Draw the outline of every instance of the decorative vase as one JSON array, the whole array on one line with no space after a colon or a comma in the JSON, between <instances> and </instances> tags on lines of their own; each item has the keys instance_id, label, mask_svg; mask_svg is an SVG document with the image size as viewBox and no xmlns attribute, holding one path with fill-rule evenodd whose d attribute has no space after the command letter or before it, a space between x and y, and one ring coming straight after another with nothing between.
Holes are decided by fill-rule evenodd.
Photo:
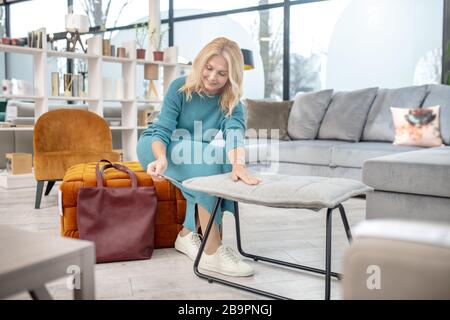
<instances>
[{"instance_id":1,"label":"decorative vase","mask_svg":"<svg viewBox=\"0 0 450 320\"><path fill-rule=\"evenodd\" d=\"M164 52L162 51L154 51L153 54L154 61L163 61L164 59Z\"/></svg>"},{"instance_id":2,"label":"decorative vase","mask_svg":"<svg viewBox=\"0 0 450 320\"><path fill-rule=\"evenodd\" d=\"M136 48L136 53L137 59L145 59L145 54L146 50L142 48L138 48L137 50Z\"/></svg>"},{"instance_id":3,"label":"decorative vase","mask_svg":"<svg viewBox=\"0 0 450 320\"><path fill-rule=\"evenodd\" d=\"M104 56L111 56L111 44L109 39L103 39L102 42L102 52Z\"/></svg>"},{"instance_id":4,"label":"decorative vase","mask_svg":"<svg viewBox=\"0 0 450 320\"><path fill-rule=\"evenodd\" d=\"M66 73L68 74L64 74L63 78L64 82L64 96L72 96L72 91L73 77L71 73Z\"/></svg>"},{"instance_id":5,"label":"decorative vase","mask_svg":"<svg viewBox=\"0 0 450 320\"><path fill-rule=\"evenodd\" d=\"M117 57L124 58L126 58L126 49L123 47L118 47L116 51L117 55Z\"/></svg>"},{"instance_id":6,"label":"decorative vase","mask_svg":"<svg viewBox=\"0 0 450 320\"><path fill-rule=\"evenodd\" d=\"M52 96L59 96L59 72L52 72L51 75L51 80Z\"/></svg>"},{"instance_id":7,"label":"decorative vase","mask_svg":"<svg viewBox=\"0 0 450 320\"><path fill-rule=\"evenodd\" d=\"M77 97L81 96L80 95L80 79L82 78L81 75L77 74L73 74L72 79L72 96Z\"/></svg>"}]
</instances>

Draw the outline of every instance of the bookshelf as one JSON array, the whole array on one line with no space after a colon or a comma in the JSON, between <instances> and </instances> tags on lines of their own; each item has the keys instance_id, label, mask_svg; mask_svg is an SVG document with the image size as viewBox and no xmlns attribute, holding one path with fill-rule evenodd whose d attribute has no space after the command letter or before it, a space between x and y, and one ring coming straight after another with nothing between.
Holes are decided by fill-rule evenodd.
<instances>
[{"instance_id":1,"label":"bookshelf","mask_svg":"<svg viewBox=\"0 0 450 320\"><path fill-rule=\"evenodd\" d=\"M128 58L111 57L102 55L102 37L94 36L87 41L87 53L69 52L63 52L47 49L46 36L43 36L43 49L16 46L0 44L0 52L4 52L31 55L33 59L33 83L34 91L32 95L23 96L17 95L1 96L1 98L33 101L35 108L35 121L43 114L49 110L49 103L53 104L59 101L82 101L87 105L88 110L104 117L103 109L104 103L119 103L121 110L121 126L109 126L112 131L121 133L123 156L124 161L137 160L136 150L138 135L145 127L138 126L138 104L161 104L165 93L171 81L180 74L181 70L189 66L184 64L136 59L136 41L130 41L122 44L128 54ZM51 96L51 79L48 65L50 57L60 57L70 59L82 59L87 62L88 80L87 96L74 97L61 95ZM163 69L162 76L162 91L158 99L148 99L137 96L137 83L142 83L144 79L137 79L137 69L145 64L153 64ZM110 63L119 64L121 69L121 77L124 83L123 97L117 99L110 97L103 97L103 68L107 68ZM17 127L1 128L0 131L33 131L32 127L25 128Z\"/></svg>"}]
</instances>

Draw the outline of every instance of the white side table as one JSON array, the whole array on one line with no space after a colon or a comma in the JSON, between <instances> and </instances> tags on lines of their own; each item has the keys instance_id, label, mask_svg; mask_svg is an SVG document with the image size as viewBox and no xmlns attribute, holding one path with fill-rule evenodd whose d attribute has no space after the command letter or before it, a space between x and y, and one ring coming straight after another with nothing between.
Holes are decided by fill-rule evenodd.
<instances>
[{"instance_id":1,"label":"white side table","mask_svg":"<svg viewBox=\"0 0 450 320\"><path fill-rule=\"evenodd\" d=\"M95 253L94 244L89 241L57 237L39 233L16 229L8 226L0 226L0 299L25 290L29 292L33 299L52 299L44 284L55 279L73 274L75 278L74 285L74 299L95 299L95 284L94 275Z\"/></svg>"}]
</instances>

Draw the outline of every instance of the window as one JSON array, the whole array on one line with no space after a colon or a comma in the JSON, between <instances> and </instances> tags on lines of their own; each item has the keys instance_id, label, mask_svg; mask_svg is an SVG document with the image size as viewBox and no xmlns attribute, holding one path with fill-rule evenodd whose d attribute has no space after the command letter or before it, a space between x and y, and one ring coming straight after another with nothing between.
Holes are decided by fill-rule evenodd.
<instances>
[{"instance_id":1,"label":"window","mask_svg":"<svg viewBox=\"0 0 450 320\"><path fill-rule=\"evenodd\" d=\"M168 19L169 4L169 0L160 0L160 13L161 19Z\"/></svg>"},{"instance_id":2,"label":"window","mask_svg":"<svg viewBox=\"0 0 450 320\"><path fill-rule=\"evenodd\" d=\"M257 6L261 4L274 3L281 3L284 1L276 0L238 0L216 1L192 0L187 1L185 0L174 0L174 16L177 17L185 16L204 13L211 12L216 12L236 9Z\"/></svg>"},{"instance_id":3,"label":"window","mask_svg":"<svg viewBox=\"0 0 450 320\"><path fill-rule=\"evenodd\" d=\"M291 6L290 37L290 96L293 97L298 91L309 91L330 88L337 90L350 90L374 86L393 88L417 84L440 83L441 64L443 12L443 0L399 0L395 1L383 0L378 1L366 0L353 1L349 0L331 0Z\"/></svg>"},{"instance_id":4,"label":"window","mask_svg":"<svg viewBox=\"0 0 450 320\"><path fill-rule=\"evenodd\" d=\"M283 8L248 12L217 17L184 21L175 23L175 44L179 49L179 54L186 59L192 61L203 46L216 37L225 36L237 42L241 48L250 49L253 53L255 65L255 70L244 71L244 96L250 98L265 98L282 99L282 85L283 74L282 70L283 42ZM195 32L195 37L191 36Z\"/></svg>"},{"instance_id":5,"label":"window","mask_svg":"<svg viewBox=\"0 0 450 320\"><path fill-rule=\"evenodd\" d=\"M297 92L306 92L319 90L326 87L327 56L328 50L335 26L345 8L353 1L349 0L332 0L291 6L290 17L290 28L291 32L290 43L290 97L293 98Z\"/></svg>"},{"instance_id":6,"label":"window","mask_svg":"<svg viewBox=\"0 0 450 320\"><path fill-rule=\"evenodd\" d=\"M5 36L6 32L5 17L5 8L6 7L2 6L0 8L0 37L1 37Z\"/></svg>"},{"instance_id":7,"label":"window","mask_svg":"<svg viewBox=\"0 0 450 320\"><path fill-rule=\"evenodd\" d=\"M41 0L34 0L32 1L28 1L11 4L10 8L11 28L11 37L15 38L22 37L27 37L29 31L36 30L45 26L47 34L59 32L65 30L65 15L67 12L67 1Z\"/></svg>"},{"instance_id":8,"label":"window","mask_svg":"<svg viewBox=\"0 0 450 320\"><path fill-rule=\"evenodd\" d=\"M144 17L148 17L149 8L149 4L148 0L145 1L139 0L74 0L74 13L88 15L91 27L103 26L107 28L115 27L133 24L138 20Z\"/></svg>"}]
</instances>

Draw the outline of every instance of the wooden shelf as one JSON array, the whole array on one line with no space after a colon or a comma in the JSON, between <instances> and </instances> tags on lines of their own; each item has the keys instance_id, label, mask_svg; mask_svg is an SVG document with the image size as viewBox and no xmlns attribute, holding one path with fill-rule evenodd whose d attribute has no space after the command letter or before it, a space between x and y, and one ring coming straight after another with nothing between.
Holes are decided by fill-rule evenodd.
<instances>
[{"instance_id":1,"label":"wooden shelf","mask_svg":"<svg viewBox=\"0 0 450 320\"><path fill-rule=\"evenodd\" d=\"M102 56L103 61L107 62L116 63L130 63L136 60L129 58L112 57L106 56Z\"/></svg>"},{"instance_id":2,"label":"wooden shelf","mask_svg":"<svg viewBox=\"0 0 450 320\"><path fill-rule=\"evenodd\" d=\"M186 67L190 67L191 65L186 64L182 63L166 62L162 61L158 61L144 60L138 59L137 62L137 64L141 65L146 64L152 64L162 66L166 66L173 67L177 66Z\"/></svg>"},{"instance_id":3,"label":"wooden shelf","mask_svg":"<svg viewBox=\"0 0 450 320\"><path fill-rule=\"evenodd\" d=\"M33 48L21 46L8 45L4 44L0 44L0 51L12 53L27 54L35 55L43 53L44 51L43 49Z\"/></svg>"},{"instance_id":4,"label":"wooden shelf","mask_svg":"<svg viewBox=\"0 0 450 320\"><path fill-rule=\"evenodd\" d=\"M48 56L55 57L63 57L73 59L97 59L101 57L97 55L74 52L64 52L52 50L48 50Z\"/></svg>"},{"instance_id":5,"label":"wooden shelf","mask_svg":"<svg viewBox=\"0 0 450 320\"><path fill-rule=\"evenodd\" d=\"M103 99L104 102L114 102L127 103L131 103L135 101L132 99Z\"/></svg>"},{"instance_id":6,"label":"wooden shelf","mask_svg":"<svg viewBox=\"0 0 450 320\"><path fill-rule=\"evenodd\" d=\"M122 58L102 55L102 39L100 34L87 39L89 49L88 53L80 52L49 50L45 35L42 39L43 49L31 48L0 44L0 52L7 52L32 55L33 60L30 72L33 72L33 95L18 95L0 96L4 99L20 99L34 101L34 113L37 118L46 113L53 106L77 107L84 106L89 110L105 118L105 105L112 105L121 111L121 121L116 121L109 128L122 136L122 146L124 160L137 160L136 147L139 133L148 126L138 126L139 105L142 110L145 104L153 104L157 110L161 108L163 96L173 79L179 74L179 70L183 67L188 67L192 65L171 62L137 59L134 54L136 50L136 40L124 41L121 45L131 57ZM86 91L89 96L78 97L66 96L61 92L59 96L52 96L49 90L51 83L50 71L54 71L49 65L55 62L53 58L82 59L87 63L88 81ZM164 69L160 77L161 86L157 87L159 98L148 99L138 90L141 86L142 77L139 72L138 80L137 64L142 69L145 63L159 66ZM121 76L124 80L123 99L115 99L115 92L110 93L111 99L103 99L103 87L102 80L106 76L105 69L112 67L109 63L115 63L121 71ZM31 127L12 127L0 128L0 131L27 131L32 133L35 128ZM59 82L63 82L62 75L65 71L59 71Z\"/></svg>"},{"instance_id":7,"label":"wooden shelf","mask_svg":"<svg viewBox=\"0 0 450 320\"><path fill-rule=\"evenodd\" d=\"M61 96L48 96L48 99L51 100L56 100L73 101L91 101L96 102L94 101L99 101L99 98L83 97L79 97Z\"/></svg>"}]
</instances>

